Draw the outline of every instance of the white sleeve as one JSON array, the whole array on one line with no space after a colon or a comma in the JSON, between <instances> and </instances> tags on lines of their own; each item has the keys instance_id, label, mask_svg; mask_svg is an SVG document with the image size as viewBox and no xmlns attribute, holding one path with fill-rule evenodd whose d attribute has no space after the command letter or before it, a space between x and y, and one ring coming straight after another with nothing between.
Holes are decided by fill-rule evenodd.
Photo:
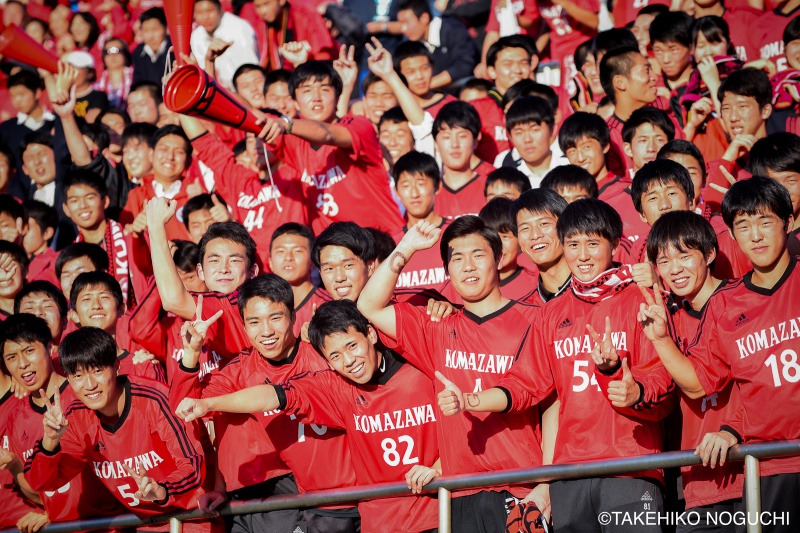
<instances>
[{"instance_id":1,"label":"white sleeve","mask_svg":"<svg viewBox=\"0 0 800 533\"><path fill-rule=\"evenodd\" d=\"M414 125L409 122L409 127L414 138L415 142L415 150L435 157L435 143L431 133L434 119L429 112L425 112L422 123L418 125Z\"/></svg>"}]
</instances>

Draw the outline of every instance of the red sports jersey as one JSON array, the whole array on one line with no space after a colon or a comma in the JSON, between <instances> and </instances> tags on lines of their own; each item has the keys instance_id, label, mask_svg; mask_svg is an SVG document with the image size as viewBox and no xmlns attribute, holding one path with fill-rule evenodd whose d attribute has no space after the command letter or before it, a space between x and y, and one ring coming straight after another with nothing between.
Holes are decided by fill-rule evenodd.
<instances>
[{"instance_id":1,"label":"red sports jersey","mask_svg":"<svg viewBox=\"0 0 800 533\"><path fill-rule=\"evenodd\" d=\"M726 6L725 10L722 17L728 24L732 41L735 46L736 52L740 59L745 62L757 60L760 56L759 43L754 40L753 29L763 12L750 7L734 7Z\"/></svg>"},{"instance_id":2,"label":"red sports jersey","mask_svg":"<svg viewBox=\"0 0 800 533\"><path fill-rule=\"evenodd\" d=\"M732 279L741 277L753 268L752 264L733 238L721 215L713 215L709 220L717 236L719 250L716 258L712 266L712 270L715 276L719 279Z\"/></svg>"},{"instance_id":3,"label":"red sports jersey","mask_svg":"<svg viewBox=\"0 0 800 533\"><path fill-rule=\"evenodd\" d=\"M55 270L55 264L59 253L49 247L44 252L34 257L30 262L27 273L27 281L30 282L38 280L42 280L49 281L60 289L60 281L56 275Z\"/></svg>"},{"instance_id":4,"label":"red sports jersey","mask_svg":"<svg viewBox=\"0 0 800 533\"><path fill-rule=\"evenodd\" d=\"M286 400L285 412L296 416L306 422L345 429L352 457L359 458L352 463L358 484L371 484L404 480L407 472L415 465L431 466L439 457L436 428L437 401L431 379L410 365L404 363L385 349L380 367L369 384L358 385L343 378L333 371L327 370L289 380L282 387ZM413 533L435 528L437 524L437 501L427 496L386 498L359 503L363 531L367 533L376 531Z\"/></svg>"},{"instance_id":5,"label":"red sports jersey","mask_svg":"<svg viewBox=\"0 0 800 533\"><path fill-rule=\"evenodd\" d=\"M434 119L437 117L438 113L443 106L449 103L454 102L459 100L451 95L445 93L440 100L425 107L423 107L423 111L429 113Z\"/></svg>"},{"instance_id":6,"label":"red sports jersey","mask_svg":"<svg viewBox=\"0 0 800 533\"><path fill-rule=\"evenodd\" d=\"M440 253L439 242L432 247L415 253L412 257L399 276L396 288L426 288L440 290L444 282L449 279L445 270ZM394 232L392 238L397 245L408 231L407 225L403 225L401 229ZM439 227L443 233L449 222L445 218Z\"/></svg>"},{"instance_id":7,"label":"red sports jersey","mask_svg":"<svg viewBox=\"0 0 800 533\"><path fill-rule=\"evenodd\" d=\"M633 243L649 234L649 225L641 219L639 212L635 208L631 194L632 181L609 172L606 177L598 182L599 194L598 198L613 207L620 216L623 223L623 236Z\"/></svg>"},{"instance_id":8,"label":"red sports jersey","mask_svg":"<svg viewBox=\"0 0 800 533\"><path fill-rule=\"evenodd\" d=\"M310 321L316 309L324 303L333 300L323 287L314 287L304 300L297 305L295 309L295 322L293 330L295 337L299 338L304 324Z\"/></svg>"},{"instance_id":9,"label":"red sports jersey","mask_svg":"<svg viewBox=\"0 0 800 533\"><path fill-rule=\"evenodd\" d=\"M256 248L263 265L269 265L269 243L276 228L287 222L308 223L308 212L302 183L296 179L294 170L288 166L281 167L273 176L274 186L268 181L262 182L256 172L236 163L233 152L208 133L192 140L192 145L197 152L197 156L214 172L216 191L226 200L234 218L244 225L255 241L262 244Z\"/></svg>"},{"instance_id":10,"label":"red sports jersey","mask_svg":"<svg viewBox=\"0 0 800 533\"><path fill-rule=\"evenodd\" d=\"M30 396L18 403L18 408L8 414L8 421L10 449L26 463L25 477L33 489L38 491L51 522L74 520L97 516L110 516L122 513L123 508L88 468L82 468L74 472L71 477L45 487L36 485L27 469L27 463L35 453L43 436L43 425L42 420L47 408L36 405ZM65 380L60 388L62 407L78 399ZM84 494L92 494L92 498L86 498Z\"/></svg>"},{"instance_id":11,"label":"red sports jersey","mask_svg":"<svg viewBox=\"0 0 800 533\"><path fill-rule=\"evenodd\" d=\"M623 150L624 141L622 137L622 131L625 125L624 121L613 113L606 121L610 131L610 148L606 158L609 171L621 175L628 176L628 170L633 169L633 162L632 158L626 155ZM672 123L675 129L675 139L685 139L682 126L675 116L674 112L670 104L671 99L659 97L649 106L666 112ZM659 83L663 86L664 77L658 77Z\"/></svg>"},{"instance_id":12,"label":"red sports jersey","mask_svg":"<svg viewBox=\"0 0 800 533\"><path fill-rule=\"evenodd\" d=\"M742 421L741 434L745 442L793 439L800 437L800 419L796 399L800 393L800 364L797 353L800 348L800 321L796 318L800 312L797 296L800 286L800 270L797 266L797 259L792 257L785 273L772 289L758 287L752 284L752 272L720 289L709 299L697 330L697 336L688 348L690 360L707 395L723 390L731 379L740 391ZM761 470L763 476L800 472L800 457L762 459Z\"/></svg>"},{"instance_id":13,"label":"red sports jersey","mask_svg":"<svg viewBox=\"0 0 800 533\"><path fill-rule=\"evenodd\" d=\"M571 289L551 300L542 308L539 320L533 323L517 355L518 359L511 371L496 385L506 391L510 398L510 410L520 412L546 399L555 388L561 403L558 434L555 447L554 464L613 459L661 452L663 448L663 433L660 421L674 406L673 383L661 364L651 343L644 335L633 311L644 301L637 285L631 284L610 298L594 304L579 299ZM612 341L620 358L628 358L634 377L643 387L643 396L639 403L630 408L614 408L607 397L608 382L622 377L621 368L613 375L605 375L596 369L591 357L593 342L585 327L589 323L599 332L605 331L605 318L610 317ZM654 470L631 475L663 479L662 472Z\"/></svg>"},{"instance_id":14,"label":"red sports jersey","mask_svg":"<svg viewBox=\"0 0 800 533\"><path fill-rule=\"evenodd\" d=\"M407 304L395 304L397 345L402 356L434 381L434 371L439 371L464 391L479 391L493 387L515 363L516 351L531 321L519 310L520 304L512 301L501 309L482 318L463 310L438 322L432 322L424 310ZM539 413L534 411L512 413L470 413L466 416L440 417L437 426L443 473L449 475L541 466L542 462ZM497 490L508 490L520 497L526 496L532 485L525 487L493 487ZM476 488L459 493L463 495L476 493Z\"/></svg>"},{"instance_id":15,"label":"red sports jersey","mask_svg":"<svg viewBox=\"0 0 800 533\"><path fill-rule=\"evenodd\" d=\"M644 8L650 5L661 5L670 6L670 0L620 0L614 3L613 12L613 18L615 27L620 28L625 27L636 20L639 11Z\"/></svg>"},{"instance_id":16,"label":"red sports jersey","mask_svg":"<svg viewBox=\"0 0 800 533\"><path fill-rule=\"evenodd\" d=\"M481 123L481 135L475 153L482 161L494 161L499 153L509 149L510 145L508 139L508 134L505 125L505 121L504 112L496 101L489 96L487 96L468 102L477 110ZM441 213L438 208L437 203L437 211Z\"/></svg>"},{"instance_id":17,"label":"red sports jersey","mask_svg":"<svg viewBox=\"0 0 800 533\"><path fill-rule=\"evenodd\" d=\"M277 475L288 473L286 466L294 473L300 491L317 490L356 485L356 481L346 437L344 431L315 425L305 425L293 416L284 416L278 411L253 415L243 415L222 413L215 416L215 428L217 428L220 469L227 481L238 488L259 483ZM191 397L214 397L266 383L282 383L293 377L328 369L324 359L308 344L298 340L293 351L287 360L277 363L265 359L254 349L247 350L204 384L201 391L194 376L182 367L179 379L192 386ZM283 460L276 464L277 454Z\"/></svg>"},{"instance_id":18,"label":"red sports jersey","mask_svg":"<svg viewBox=\"0 0 800 533\"><path fill-rule=\"evenodd\" d=\"M117 385L124 388L125 407L119 420L113 425L103 423L98 415L75 397L64 412L70 424L60 441L60 447L53 453L45 451L38 442L31 456L26 463L26 478L36 490L52 490L70 481L81 472L98 480L131 512L143 519L167 513L197 508L198 499L204 492L213 490L215 476L206 474L207 462L204 450L210 448L204 428L200 422L186 424L175 416L170 407L167 388L162 384L134 376L119 376ZM162 504L136 499L137 485L122 466L145 469L152 478L167 489L167 501ZM220 530L213 521L187 522L184 527L194 531Z\"/></svg>"},{"instance_id":19,"label":"red sports jersey","mask_svg":"<svg viewBox=\"0 0 800 533\"><path fill-rule=\"evenodd\" d=\"M522 34L528 35L534 38L537 38L541 29L541 22L538 8L535 1L529 0L512 0L510 5L514 13L517 17L524 17L532 22L529 28L520 28ZM498 0L492 0L491 7L489 13L489 18L485 27L485 32L500 32L500 26L497 18L498 6Z\"/></svg>"},{"instance_id":20,"label":"red sports jersey","mask_svg":"<svg viewBox=\"0 0 800 533\"><path fill-rule=\"evenodd\" d=\"M136 364L133 361L133 354L126 350L117 359L119 363L118 374L132 375L150 379L166 384L166 378L163 367L158 361L148 361Z\"/></svg>"},{"instance_id":21,"label":"red sports jersey","mask_svg":"<svg viewBox=\"0 0 800 533\"><path fill-rule=\"evenodd\" d=\"M198 295L203 294L203 307L204 319L213 316L217 311L222 310L224 314L209 328L206 338L206 346L227 362L235 357L243 350L250 347L250 342L244 330L243 322L238 310L238 290L228 295L217 292L191 293L196 303Z\"/></svg>"},{"instance_id":22,"label":"red sports jersey","mask_svg":"<svg viewBox=\"0 0 800 533\"><path fill-rule=\"evenodd\" d=\"M574 62L574 53L578 46L596 35L597 31L581 24L569 15L563 7L555 4L548 0L544 0L538 3L540 15L546 22L550 30L550 57L559 58L561 67L561 87L566 87L566 81L572 79L577 73ZM595 13L599 13L600 5L599 0L578 0L574 2L577 6Z\"/></svg>"},{"instance_id":23,"label":"red sports jersey","mask_svg":"<svg viewBox=\"0 0 800 533\"><path fill-rule=\"evenodd\" d=\"M108 255L110 268L109 273L117 280L120 286L125 304L130 306L129 297L131 293L129 258L129 250L131 247L131 236L124 235L124 229L122 225L114 220L106 219L106 228L103 240L99 244ZM83 235L79 233L74 242L85 242Z\"/></svg>"},{"instance_id":24,"label":"red sports jersey","mask_svg":"<svg viewBox=\"0 0 800 533\"><path fill-rule=\"evenodd\" d=\"M753 42L757 45L761 58L769 59L775 63L779 72L783 71L788 69L788 65L784 52L783 33L789 22L800 14L800 7L796 7L793 11L785 14L781 12L781 8L779 8L763 13L756 21L750 32L753 36Z\"/></svg>"},{"instance_id":25,"label":"red sports jersey","mask_svg":"<svg viewBox=\"0 0 800 533\"><path fill-rule=\"evenodd\" d=\"M514 273L507 278L500 281L500 286L501 294L505 297L512 300L519 300L524 298L530 294L531 290L538 285L538 273L533 273L519 266Z\"/></svg>"},{"instance_id":26,"label":"red sports jersey","mask_svg":"<svg viewBox=\"0 0 800 533\"><path fill-rule=\"evenodd\" d=\"M740 408L738 388L730 381L721 391L699 399L691 399L680 392L682 418L681 449L694 449L699 445L706 433L719 431L729 414ZM742 494L744 478L741 464L727 462L724 466L712 469L699 465L682 467L683 488L687 509L713 504L732 499L741 498ZM702 312L694 310L685 302L670 306L674 337L679 348L684 352L696 335ZM724 280L718 289L726 285Z\"/></svg>"},{"instance_id":27,"label":"red sports jersey","mask_svg":"<svg viewBox=\"0 0 800 533\"><path fill-rule=\"evenodd\" d=\"M477 215L486 204L484 192L487 175L496 169L489 162L482 161L473 168L474 176L468 183L456 190L450 188L443 180L441 186L435 195L436 212L440 215L451 219L466 215Z\"/></svg>"},{"instance_id":28,"label":"red sports jersey","mask_svg":"<svg viewBox=\"0 0 800 533\"><path fill-rule=\"evenodd\" d=\"M402 219L391 193L388 175L383 166L382 152L374 127L370 121L363 117L346 116L337 125L347 128L352 138L352 149L348 150L329 145L314 147L309 142L292 135L281 135L272 148L281 160L296 170L302 182L309 187L309 200L315 208L310 214L314 234L319 234L332 223L338 221L353 221L364 227L374 227L389 232L402 224Z\"/></svg>"},{"instance_id":29,"label":"red sports jersey","mask_svg":"<svg viewBox=\"0 0 800 533\"><path fill-rule=\"evenodd\" d=\"M11 528L16 526L18 520L30 512L44 512L42 508L33 503L24 496L8 470L0 470L0 528ZM22 402L13 395L9 389L0 399L0 447L11 452L10 435L11 427L7 417L23 408Z\"/></svg>"}]
</instances>

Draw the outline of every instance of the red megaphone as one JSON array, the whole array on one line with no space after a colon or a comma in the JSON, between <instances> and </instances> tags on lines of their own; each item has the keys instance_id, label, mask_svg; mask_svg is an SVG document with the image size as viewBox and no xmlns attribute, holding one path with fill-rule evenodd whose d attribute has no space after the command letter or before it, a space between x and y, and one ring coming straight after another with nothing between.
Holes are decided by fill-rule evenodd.
<instances>
[{"instance_id":1,"label":"red megaphone","mask_svg":"<svg viewBox=\"0 0 800 533\"><path fill-rule=\"evenodd\" d=\"M179 66L185 62L181 59L183 53L184 55L191 56L190 39L192 30L193 12L195 0L169 0L164 2L164 8L169 32L172 42L175 57Z\"/></svg>"},{"instance_id":2,"label":"red megaphone","mask_svg":"<svg viewBox=\"0 0 800 533\"><path fill-rule=\"evenodd\" d=\"M229 93L219 86L199 66L192 64L187 64L177 68L164 87L164 103L172 111L182 114L201 117L216 122L228 125L241 130L258 134L264 127L258 124L258 117L243 106Z\"/></svg>"},{"instance_id":3,"label":"red megaphone","mask_svg":"<svg viewBox=\"0 0 800 533\"><path fill-rule=\"evenodd\" d=\"M29 36L17 25L11 24L0 32L0 53L9 58L34 67L44 69L54 73L58 73L58 58Z\"/></svg>"}]
</instances>

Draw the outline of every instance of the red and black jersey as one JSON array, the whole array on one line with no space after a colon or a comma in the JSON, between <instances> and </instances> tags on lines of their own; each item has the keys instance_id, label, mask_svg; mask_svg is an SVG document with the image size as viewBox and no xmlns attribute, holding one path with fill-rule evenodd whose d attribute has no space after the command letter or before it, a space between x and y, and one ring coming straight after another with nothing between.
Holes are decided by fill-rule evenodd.
<instances>
[{"instance_id":1,"label":"red and black jersey","mask_svg":"<svg viewBox=\"0 0 800 533\"><path fill-rule=\"evenodd\" d=\"M197 157L214 172L215 186L216 190L227 202L235 219L244 225L255 241L262 244L257 249L262 265L269 265L269 243L276 228L287 222L309 223L303 184L295 178L295 170L288 166L283 166L274 172L272 181L260 181L258 173L236 163L233 152L221 142L208 133L192 140L192 145L197 152Z\"/></svg>"},{"instance_id":2,"label":"red and black jersey","mask_svg":"<svg viewBox=\"0 0 800 533\"><path fill-rule=\"evenodd\" d=\"M449 103L454 102L459 100L453 96L449 94L443 93L441 99L424 107L423 106L423 111L428 113L435 119L443 106Z\"/></svg>"},{"instance_id":3,"label":"red and black jersey","mask_svg":"<svg viewBox=\"0 0 800 533\"><path fill-rule=\"evenodd\" d=\"M739 388L742 410L741 435L746 443L800 438L800 416L796 399L800 393L800 361L797 356L800 348L800 305L796 296L800 290L800 271L795 257L791 257L789 265L780 280L770 290L752 284L752 272L718 289L709 299L697 329L697 335L688 348L688 356L707 395L724 390L730 380ZM762 459L761 468L762 475L800 472L800 457Z\"/></svg>"},{"instance_id":4,"label":"red and black jersey","mask_svg":"<svg viewBox=\"0 0 800 533\"><path fill-rule=\"evenodd\" d=\"M327 302L333 300L328 292L322 287L314 287L304 299L295 308L295 322L293 330L296 338L300 338L301 331L304 324L310 321L316 308Z\"/></svg>"},{"instance_id":5,"label":"red and black jersey","mask_svg":"<svg viewBox=\"0 0 800 533\"><path fill-rule=\"evenodd\" d=\"M330 145L315 147L301 138L291 135L282 135L271 147L282 161L296 170L300 180L309 188L308 196L311 204L310 218L313 231L318 235L334 221L353 221L364 227L373 227L386 231L392 231L403 223L397 206L391 194L389 176L383 165L382 153L375 128L369 120L363 117L346 116L337 124L348 129L352 138L352 148L348 150Z\"/></svg>"},{"instance_id":6,"label":"red and black jersey","mask_svg":"<svg viewBox=\"0 0 800 533\"><path fill-rule=\"evenodd\" d=\"M426 288L440 290L444 282L449 279L444 267L440 252L439 241L436 245L424 250L416 252L400 273L396 286L398 288ZM394 232L392 236L394 242L398 245L409 229L404 224L401 229ZM444 219L439 227L443 233L449 223L448 219Z\"/></svg>"},{"instance_id":7,"label":"red and black jersey","mask_svg":"<svg viewBox=\"0 0 800 533\"><path fill-rule=\"evenodd\" d=\"M531 293L531 290L538 285L538 274L529 271L519 266L512 275L500 281L500 290L502 295L506 298L513 300L521 300Z\"/></svg>"},{"instance_id":8,"label":"red and black jersey","mask_svg":"<svg viewBox=\"0 0 800 533\"><path fill-rule=\"evenodd\" d=\"M177 511L196 508L199 496L214 488L214 475L206 475L207 462L204 450L209 449L208 437L201 422L185 423L173 413L168 400L168 391L165 385L135 376L118 376L118 386L123 388L125 403L120 419L112 425L103 422L97 412L91 410L74 397L65 412L69 425L60 442L60 446L53 452L47 452L38 441L26 464L26 478L35 490L56 490L82 472L100 482L131 512L143 519ZM122 466L146 470L151 477L167 489L167 501L158 503L140 500L134 496L138 486ZM212 531L212 523L207 522L189 523L195 531ZM83 497L81 503L96 499ZM84 488L84 494L93 494Z\"/></svg>"},{"instance_id":9,"label":"red and black jersey","mask_svg":"<svg viewBox=\"0 0 800 533\"><path fill-rule=\"evenodd\" d=\"M7 528L15 528L18 520L30 512L43 512L43 509L29 500L23 495L10 472L6 470L0 470L0 527ZM10 433L11 429L8 424L14 423L7 418L13 415L24 407L23 402L15 397L9 389L0 399L0 447L11 452Z\"/></svg>"},{"instance_id":10,"label":"red and black jersey","mask_svg":"<svg viewBox=\"0 0 800 533\"><path fill-rule=\"evenodd\" d=\"M517 302L511 301L501 309L481 318L463 309L439 322L432 322L424 310L405 304L394 305L396 317L397 347L403 357L435 381L434 371L439 371L464 391L479 391L493 387L515 364L516 351L530 322ZM471 413L466 416L440 417L437 424L443 474L450 475L540 466L542 462L539 412L535 410L512 413ZM512 487L502 486L495 490L508 490L520 497L526 496L531 487ZM474 493L478 490L467 490L459 495Z\"/></svg>"},{"instance_id":11,"label":"red and black jersey","mask_svg":"<svg viewBox=\"0 0 800 533\"><path fill-rule=\"evenodd\" d=\"M119 363L118 374L131 375L137 376L154 380L162 383L166 383L166 378L164 370L159 361L147 361L137 364L133 363L133 354L126 350L117 359Z\"/></svg>"},{"instance_id":12,"label":"red and black jersey","mask_svg":"<svg viewBox=\"0 0 800 533\"><path fill-rule=\"evenodd\" d=\"M776 9L763 13L756 21L754 25L749 31L753 36L753 41L758 48L761 58L770 60L776 64L778 72L789 69L788 63L784 53L783 32L790 21L800 15L800 8L796 8L788 13L782 13L780 6Z\"/></svg>"},{"instance_id":13,"label":"red and black jersey","mask_svg":"<svg viewBox=\"0 0 800 533\"><path fill-rule=\"evenodd\" d=\"M68 477L46 486L37 486L26 467L25 478L33 489L38 492L51 522L75 520L98 516L110 516L122 513L124 509L116 499L96 477L91 469L83 464ZM35 405L31 396L19 402L16 409L8 414L7 425L8 437L11 451L27 463L34 455L43 436L43 417L47 407ZM62 407L78 399L65 380L60 388ZM92 498L86 498L85 494L91 494ZM69 418L70 427L73 421Z\"/></svg>"},{"instance_id":14,"label":"red and black jersey","mask_svg":"<svg viewBox=\"0 0 800 533\"><path fill-rule=\"evenodd\" d=\"M631 194L632 180L609 173L598 183L599 194L598 198L613 207L621 217L623 224L623 236L633 244L649 234L649 225L641 219L639 212L635 208Z\"/></svg>"},{"instance_id":15,"label":"red and black jersey","mask_svg":"<svg viewBox=\"0 0 800 533\"><path fill-rule=\"evenodd\" d=\"M725 10L722 16L723 20L728 23L732 40L738 57L745 62L757 60L760 56L759 43L755 41L755 36L752 29L756 26L758 20L763 14L763 12L748 6L738 7L726 6Z\"/></svg>"},{"instance_id":16,"label":"red and black jersey","mask_svg":"<svg viewBox=\"0 0 800 533\"><path fill-rule=\"evenodd\" d=\"M206 318L212 316L220 310L224 311L222 315L208 330L205 346L214 352L226 362L231 360L243 350L250 346L250 342L244 330L243 322L238 310L238 289L227 295L217 292L191 293L196 304L199 295L203 294L203 311Z\"/></svg>"},{"instance_id":17,"label":"red and black jersey","mask_svg":"<svg viewBox=\"0 0 800 533\"><path fill-rule=\"evenodd\" d=\"M506 128L504 112L495 99L490 96L486 96L469 102L476 110L481 122L481 136L474 154L484 161L494 161L498 154L509 149L510 145ZM437 212L442 214L437 203Z\"/></svg>"},{"instance_id":18,"label":"red and black jersey","mask_svg":"<svg viewBox=\"0 0 800 533\"><path fill-rule=\"evenodd\" d=\"M436 212L440 215L451 219L466 215L477 215L486 204L484 192L487 175L495 169L489 162L481 161L477 166L473 168L474 174L471 180L458 189L452 189L442 180L441 186L435 195Z\"/></svg>"},{"instance_id":19,"label":"red and black jersey","mask_svg":"<svg viewBox=\"0 0 800 533\"><path fill-rule=\"evenodd\" d=\"M660 421L674 406L674 384L661 363L651 343L644 335L633 311L644 301L637 285L631 284L608 299L594 303L580 300L571 289L551 300L541 310L540 318L530 327L516 356L517 360L509 373L497 385L510 397L509 406L512 411L523 411L547 398L555 388L561 405L558 434L555 447L554 463L567 463L613 459L661 452L663 448L663 432ZM590 323L599 333L605 331L605 318L610 317L612 341L620 358L627 358L632 372L643 391L640 401L630 408L613 408L607 396L608 382L621 379L622 371L619 367L613 375L605 375L596 368L590 356L594 344L585 326ZM635 475L663 479L662 471L647 471Z\"/></svg>"},{"instance_id":20,"label":"red and black jersey","mask_svg":"<svg viewBox=\"0 0 800 533\"><path fill-rule=\"evenodd\" d=\"M717 236L719 250L712 266L712 270L715 276L719 279L733 279L741 277L753 268L751 261L746 256L732 236L721 215L715 215L708 218Z\"/></svg>"},{"instance_id":21,"label":"red and black jersey","mask_svg":"<svg viewBox=\"0 0 800 533\"><path fill-rule=\"evenodd\" d=\"M730 413L740 409L738 389L730 381L721 391L698 399L690 399L680 391L682 420L681 449L694 449L699 445L706 433L719 431L728 418ZM724 466L712 469L699 465L682 467L683 489L687 508L703 506L741 497L744 478L741 465L727 462ZM672 321L672 335L681 351L685 352L689 344L696 336L702 313L693 309L685 302L668 306ZM718 289L724 287L727 282L723 281Z\"/></svg>"},{"instance_id":22,"label":"red and black jersey","mask_svg":"<svg viewBox=\"0 0 800 533\"><path fill-rule=\"evenodd\" d=\"M630 23L635 21L640 10L650 5L661 5L670 6L669 0L621 0L614 3L613 12L614 25L618 28L626 27Z\"/></svg>"},{"instance_id":23,"label":"red and black jersey","mask_svg":"<svg viewBox=\"0 0 800 533\"><path fill-rule=\"evenodd\" d=\"M30 282L38 280L42 280L49 281L60 289L60 281L56 275L55 270L55 264L59 254L60 253L48 247L45 251L31 259L27 272L27 281Z\"/></svg>"},{"instance_id":24,"label":"red and black jersey","mask_svg":"<svg viewBox=\"0 0 800 533\"><path fill-rule=\"evenodd\" d=\"M352 463L358 484L371 484L404 480L407 472L415 465L431 466L439 457L436 427L438 408L432 380L409 364L405 364L389 350L384 349L379 369L368 384L359 385L345 379L331 370L310 373L291 379L277 389L285 398L285 412L305 422L345 429L352 457L359 458ZM435 528L437 524L437 501L427 496L385 498L358 503L364 532L370 531L415 533Z\"/></svg>"}]
</instances>

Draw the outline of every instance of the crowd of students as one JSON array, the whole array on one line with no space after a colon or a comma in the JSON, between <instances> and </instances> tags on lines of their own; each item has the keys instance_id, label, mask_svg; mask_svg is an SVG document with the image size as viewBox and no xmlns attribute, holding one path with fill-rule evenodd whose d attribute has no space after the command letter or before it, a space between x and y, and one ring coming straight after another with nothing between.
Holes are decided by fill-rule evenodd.
<instances>
[{"instance_id":1,"label":"crowd of students","mask_svg":"<svg viewBox=\"0 0 800 533\"><path fill-rule=\"evenodd\" d=\"M366 7L355 3L309 5L298 0L196 1L189 62L196 63L258 117L264 129L257 135L167 109L160 96L174 58L161 1L78 3L6 0L3 24L16 24L61 57L57 74L2 61L0 154L0 527L34 533L49 523L132 513L144 519L199 507L208 517L183 524L190 531L318 533L427 532L437 528L437 500L424 486L442 476L616 459L682 449L696 450L703 463L680 469L454 491L452 505L453 532L742 531L745 506L743 464L725 461L734 444L800 438L800 415L794 406L800 382L797 256L800 252L800 1L615 2L606 6L584 0L474 3L404 0ZM215 511L223 502L405 480L412 494L354 503L219 518ZM800 455L761 461L761 509L784 517L763 524L763 532L795 531L800 521ZM537 66L550 59L560 63L555 87L536 81ZM654 521L635 521L635 513L653 513ZM610 524L597 519L602 512L617 514Z\"/></svg>"}]
</instances>

